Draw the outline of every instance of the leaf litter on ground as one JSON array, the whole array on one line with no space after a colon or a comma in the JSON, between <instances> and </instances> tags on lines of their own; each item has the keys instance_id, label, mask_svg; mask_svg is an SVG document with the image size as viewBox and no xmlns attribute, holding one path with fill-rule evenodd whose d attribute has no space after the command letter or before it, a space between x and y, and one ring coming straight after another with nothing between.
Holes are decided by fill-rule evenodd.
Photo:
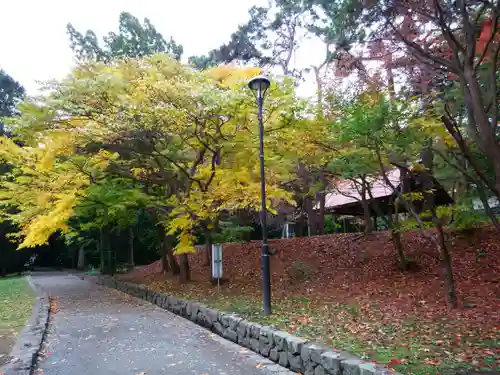
<instances>
[{"instance_id":1,"label":"leaf litter on ground","mask_svg":"<svg viewBox=\"0 0 500 375\"><path fill-rule=\"evenodd\" d=\"M187 299L199 301L224 311L236 312L250 320L272 325L279 329L372 359L378 363L389 365L398 372L419 375L467 369L500 370L500 241L493 228L481 228L472 234L452 233L450 237L453 244L453 264L461 306L453 311L446 306L441 262L435 249L417 232L405 233L404 240L407 256L419 267L406 273L399 271L391 241L386 233L380 232L361 238L356 234L342 234L271 241L271 246L277 251L271 259L273 294L273 316L267 317L262 315L259 249L259 241L224 246L224 274L231 281L222 285L219 292L210 282L210 268L203 265L203 256L189 255L193 282L181 285L176 279L162 274L160 261L144 267L138 267L132 272L121 277L126 280L146 284L153 289ZM292 271L297 261L307 264L315 273L298 281ZM482 250L483 257L477 262L477 248Z\"/></svg>"}]
</instances>

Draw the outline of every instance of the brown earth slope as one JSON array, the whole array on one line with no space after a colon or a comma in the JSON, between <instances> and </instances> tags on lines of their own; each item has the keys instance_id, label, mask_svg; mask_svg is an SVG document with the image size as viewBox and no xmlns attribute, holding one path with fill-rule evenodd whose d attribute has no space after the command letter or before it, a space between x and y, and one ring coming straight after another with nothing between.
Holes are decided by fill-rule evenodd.
<instances>
[{"instance_id":1,"label":"brown earth slope","mask_svg":"<svg viewBox=\"0 0 500 375\"><path fill-rule=\"evenodd\" d=\"M271 262L273 290L276 314L273 319L259 316L261 283L259 257L259 241L225 245L223 257L224 277L230 281L223 285L220 293L209 283L210 269L202 265L202 256L190 255L193 282L180 286L176 280L161 274L159 262L122 276L129 280L148 284L156 289L203 301L218 307L237 311L254 319L273 323L287 330L374 358L407 373L433 373L455 367L472 367L490 371L500 366L500 236L490 228L482 228L471 233L449 233L449 243L453 253L453 264L460 304L459 308L451 310L446 306L442 266L436 249L416 231L405 234L404 241L407 255L413 262L412 270L403 273L398 269L395 252L387 233L381 232L366 237L358 234L342 234L271 241L271 247L276 250Z\"/></svg>"}]
</instances>

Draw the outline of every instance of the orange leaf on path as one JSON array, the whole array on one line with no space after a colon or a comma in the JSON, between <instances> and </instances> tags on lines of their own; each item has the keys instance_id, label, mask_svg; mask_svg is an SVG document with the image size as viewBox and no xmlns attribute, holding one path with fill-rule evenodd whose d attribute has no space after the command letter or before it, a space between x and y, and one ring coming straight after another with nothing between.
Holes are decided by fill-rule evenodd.
<instances>
[{"instance_id":1,"label":"orange leaf on path","mask_svg":"<svg viewBox=\"0 0 500 375\"><path fill-rule=\"evenodd\" d=\"M438 361L427 361L423 363L426 365L435 366L439 366L440 364L440 362Z\"/></svg>"}]
</instances>

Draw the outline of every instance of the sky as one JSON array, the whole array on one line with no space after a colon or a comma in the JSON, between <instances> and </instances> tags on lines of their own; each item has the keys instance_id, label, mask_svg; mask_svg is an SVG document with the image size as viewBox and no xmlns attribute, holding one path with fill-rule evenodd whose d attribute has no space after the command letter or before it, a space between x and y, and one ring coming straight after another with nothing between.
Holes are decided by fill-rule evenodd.
<instances>
[{"instance_id":1,"label":"sky","mask_svg":"<svg viewBox=\"0 0 500 375\"><path fill-rule=\"evenodd\" d=\"M231 33L235 31L238 25L244 23L248 18L248 9L254 5L266 5L266 0L87 0L78 2L66 0L4 0L2 4L2 22L0 22L0 67L24 86L30 95L37 94L38 82L61 78L69 73L74 63L65 27L69 21L80 32L91 28L100 37L112 30L116 31L120 12L126 11L141 19L147 17L166 40L171 36L184 47L183 60L192 55L204 54L228 41ZM300 53L298 65L309 65L322 58L313 42L308 44Z\"/></svg>"}]
</instances>

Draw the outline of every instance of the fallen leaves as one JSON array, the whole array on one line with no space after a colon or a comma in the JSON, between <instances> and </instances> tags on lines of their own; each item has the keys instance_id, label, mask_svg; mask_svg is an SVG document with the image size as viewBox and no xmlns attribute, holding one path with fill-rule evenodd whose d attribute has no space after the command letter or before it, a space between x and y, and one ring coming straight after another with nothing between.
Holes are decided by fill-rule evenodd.
<instances>
[{"instance_id":1,"label":"fallen leaves","mask_svg":"<svg viewBox=\"0 0 500 375\"><path fill-rule=\"evenodd\" d=\"M52 296L49 296L49 304L50 312L53 314L57 313L58 310L57 301L56 297Z\"/></svg>"},{"instance_id":2,"label":"fallen leaves","mask_svg":"<svg viewBox=\"0 0 500 375\"><path fill-rule=\"evenodd\" d=\"M434 366L439 366L440 364L440 362L438 361L425 361L424 363L425 365Z\"/></svg>"},{"instance_id":3,"label":"fallen leaves","mask_svg":"<svg viewBox=\"0 0 500 375\"><path fill-rule=\"evenodd\" d=\"M277 326L290 333L323 342L364 356L395 367L398 372L409 372L425 366L433 366L440 370L450 363L479 365L500 357L496 349L500 342L500 243L494 230L485 227L470 237L453 238L453 265L456 275L459 298L467 301L470 307L451 310L446 306L441 262L434 246L417 232L405 233L404 240L406 254L418 265L417 269L404 273L398 270L393 246L385 232L381 232L354 240L357 234L341 234L328 236L297 238L270 242L276 253L271 259L274 302L274 315L266 318L261 315L259 241L237 244L230 244L224 247L224 271L230 282L223 285L220 292L211 285L201 256L189 255L193 283L184 284L161 274L161 263L157 262L145 267L139 267L124 278L133 281L147 284L153 289L206 303L222 310L237 312L249 320ZM316 271L314 278L306 279L299 283L290 284L289 270L296 261L304 262ZM477 248L484 254L480 263L476 262ZM366 259L361 263L358 258L361 252Z\"/></svg>"}]
</instances>

